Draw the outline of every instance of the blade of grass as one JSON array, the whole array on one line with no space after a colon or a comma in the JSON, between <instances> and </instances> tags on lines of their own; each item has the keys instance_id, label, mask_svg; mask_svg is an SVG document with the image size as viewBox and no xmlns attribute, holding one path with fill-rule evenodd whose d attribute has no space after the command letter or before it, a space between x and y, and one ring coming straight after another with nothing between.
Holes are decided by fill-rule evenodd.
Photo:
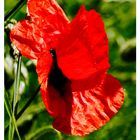
<instances>
[{"instance_id":1,"label":"blade of grass","mask_svg":"<svg viewBox=\"0 0 140 140\"><path fill-rule=\"evenodd\" d=\"M15 113L15 110L16 104L18 100L19 88L20 80L21 66L21 60L22 56L20 54L18 57L18 61L17 65L16 74L14 86L14 93L13 106L13 113Z\"/></svg>"},{"instance_id":2,"label":"blade of grass","mask_svg":"<svg viewBox=\"0 0 140 140\"><path fill-rule=\"evenodd\" d=\"M47 125L49 126L44 126L40 128L36 131L30 135L26 137L26 140L37 139L39 139L39 137L46 133L50 132L50 131L54 132L52 131L56 132L57 136L58 136L58 140L62 140L63 138L60 132L56 130L51 126L53 125Z\"/></svg>"},{"instance_id":3,"label":"blade of grass","mask_svg":"<svg viewBox=\"0 0 140 140\"><path fill-rule=\"evenodd\" d=\"M18 56L18 61L17 65L16 74L15 80L14 83L15 81L14 86L14 92L13 103L12 114L15 115L15 110L16 104L18 100L19 87L20 79L21 65L21 55ZM14 133L14 126L12 125L12 121L10 118L9 132L9 136L8 134L9 138L8 136L9 140L12 139L13 139Z\"/></svg>"},{"instance_id":4,"label":"blade of grass","mask_svg":"<svg viewBox=\"0 0 140 140\"><path fill-rule=\"evenodd\" d=\"M32 96L30 98L23 107L18 113L15 117L17 121L19 118L24 112L27 108L32 102L37 95L40 89L40 85L36 90L34 94L32 94ZM8 128L9 124L5 127L5 132Z\"/></svg>"},{"instance_id":5,"label":"blade of grass","mask_svg":"<svg viewBox=\"0 0 140 140\"><path fill-rule=\"evenodd\" d=\"M35 138L37 139L40 135L41 135L47 132L47 131L51 131L55 130L51 127L53 126L48 125L50 126L44 126L38 129L33 133L26 137L26 140L36 139Z\"/></svg>"},{"instance_id":6,"label":"blade of grass","mask_svg":"<svg viewBox=\"0 0 140 140\"><path fill-rule=\"evenodd\" d=\"M13 9L6 14L4 18L6 22L7 19L10 19L10 17L12 17L24 4L28 1L26 0L23 0L19 1Z\"/></svg>"},{"instance_id":7,"label":"blade of grass","mask_svg":"<svg viewBox=\"0 0 140 140\"><path fill-rule=\"evenodd\" d=\"M12 123L12 118L10 117L9 127L8 140L11 140L12 139L14 134L13 130L14 130ZM8 112L8 111L7 110L7 112Z\"/></svg>"},{"instance_id":8,"label":"blade of grass","mask_svg":"<svg viewBox=\"0 0 140 140\"><path fill-rule=\"evenodd\" d=\"M40 85L35 92L26 103L23 108L22 108L16 116L16 119L18 119L24 112L32 102L38 93L40 89Z\"/></svg>"},{"instance_id":9,"label":"blade of grass","mask_svg":"<svg viewBox=\"0 0 140 140\"><path fill-rule=\"evenodd\" d=\"M6 91L5 94L4 103L8 114L10 118L10 120L12 120L14 126L18 137L19 139L20 140L21 140L21 138L17 127L15 118L13 113L12 112L12 108L10 106L10 102L9 104L8 98L6 94ZM12 138L9 139L12 140Z\"/></svg>"}]
</instances>

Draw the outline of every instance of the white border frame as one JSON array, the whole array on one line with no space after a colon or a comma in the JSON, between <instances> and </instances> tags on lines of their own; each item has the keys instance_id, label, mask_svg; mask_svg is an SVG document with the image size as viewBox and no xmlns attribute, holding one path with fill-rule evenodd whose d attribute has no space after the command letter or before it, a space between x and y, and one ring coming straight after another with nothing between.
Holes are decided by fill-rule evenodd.
<instances>
[{"instance_id":1,"label":"white border frame","mask_svg":"<svg viewBox=\"0 0 140 140\"><path fill-rule=\"evenodd\" d=\"M3 140L4 140L4 0L0 0L0 139Z\"/></svg>"},{"instance_id":2,"label":"white border frame","mask_svg":"<svg viewBox=\"0 0 140 140\"><path fill-rule=\"evenodd\" d=\"M0 62L0 94L1 92L0 97L0 140L4 140L4 0L0 0ZM136 80L136 86L137 84L136 92L137 94L136 98L137 116L137 120L136 139L139 140L140 140L140 131L139 133L140 127L140 88L138 88L138 86L140 83L140 54L137 53L140 53L140 21L140 0L136 0L136 17L137 21L136 39L137 37L136 44L136 54L137 58L136 75L137 75ZM138 6L139 4L139 8Z\"/></svg>"},{"instance_id":3,"label":"white border frame","mask_svg":"<svg viewBox=\"0 0 140 140\"><path fill-rule=\"evenodd\" d=\"M136 21L137 19L136 26L136 59L137 57L136 62L136 123L137 121L136 126L137 126L136 129L136 139L139 140L140 140L140 131L139 133L140 129L140 86L138 86L140 83L140 54L137 53L140 53L140 47L139 49L140 45L140 7L137 6L140 6L140 0L136 0Z\"/></svg>"}]
</instances>

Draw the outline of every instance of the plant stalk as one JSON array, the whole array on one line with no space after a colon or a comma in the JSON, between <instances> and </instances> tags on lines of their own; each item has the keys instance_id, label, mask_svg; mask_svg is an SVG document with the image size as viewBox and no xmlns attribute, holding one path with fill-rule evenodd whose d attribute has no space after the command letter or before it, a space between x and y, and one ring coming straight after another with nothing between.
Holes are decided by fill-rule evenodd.
<instances>
[{"instance_id":1,"label":"plant stalk","mask_svg":"<svg viewBox=\"0 0 140 140\"><path fill-rule=\"evenodd\" d=\"M13 9L6 14L4 18L5 21L8 19L18 11L27 1L28 0L20 0Z\"/></svg>"},{"instance_id":2,"label":"plant stalk","mask_svg":"<svg viewBox=\"0 0 140 140\"><path fill-rule=\"evenodd\" d=\"M10 105L10 101L9 103L8 97L6 92L5 90L5 94L4 101L5 107L10 118L10 119L12 122L14 126L17 133L17 135L19 139L20 140L21 140L21 138L17 127L15 117L13 113L12 112L12 107ZM11 140L13 140L11 136L10 138L8 135L8 139Z\"/></svg>"},{"instance_id":3,"label":"plant stalk","mask_svg":"<svg viewBox=\"0 0 140 140\"><path fill-rule=\"evenodd\" d=\"M21 65L21 55L18 56L18 61L17 65L16 74L14 86L14 91L13 104L12 113L15 117L15 109L18 99L19 89L20 79ZM9 135L8 139L10 140L13 139L14 135L14 128L11 118L10 118L9 133L8 137Z\"/></svg>"}]
</instances>

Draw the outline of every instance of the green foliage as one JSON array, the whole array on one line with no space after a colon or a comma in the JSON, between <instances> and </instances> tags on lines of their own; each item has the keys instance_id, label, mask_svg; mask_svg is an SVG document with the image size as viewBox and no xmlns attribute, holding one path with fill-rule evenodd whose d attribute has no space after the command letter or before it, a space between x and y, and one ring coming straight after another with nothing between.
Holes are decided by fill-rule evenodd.
<instances>
[{"instance_id":1,"label":"green foliage","mask_svg":"<svg viewBox=\"0 0 140 140\"><path fill-rule=\"evenodd\" d=\"M103 19L105 24L105 28L108 36L109 44L109 52L111 68L110 68L109 72L120 80L122 85L125 90L125 101L121 109L117 115L111 119L112 120L99 130L98 130L84 137L78 137L66 135L62 134L57 131L53 129L51 125L53 120L49 115L46 110L39 94L35 97L31 104L20 117L15 125L17 125L21 138L27 140L92 140L135 140L136 138L136 82L135 84L136 79L135 74L136 68L135 64L136 54L136 45L135 41L136 29L136 20L135 13L136 9L135 0L73 0L58 0L58 1L70 19L72 20L78 11L78 10L81 5L85 5L87 9L96 9L101 15ZM37 76L35 68L34 62L26 58L22 57L21 72L19 95L20 100L17 108L17 112L22 109L28 100L35 92L38 86ZM15 69L15 65L17 65L17 59L13 57L12 53L12 48L9 42L8 33L6 29L5 36L5 86L8 96L9 104L10 102L12 106L12 101L13 95L15 75L14 74ZM11 21L12 18L18 21L25 18L26 12L26 1L25 4L9 18L4 22L6 27ZM5 0L5 15L20 1L14 0ZM5 139L7 140L9 123L9 112L6 111L7 107L5 105ZM15 131L14 136L14 140L19 139Z\"/></svg>"}]
</instances>

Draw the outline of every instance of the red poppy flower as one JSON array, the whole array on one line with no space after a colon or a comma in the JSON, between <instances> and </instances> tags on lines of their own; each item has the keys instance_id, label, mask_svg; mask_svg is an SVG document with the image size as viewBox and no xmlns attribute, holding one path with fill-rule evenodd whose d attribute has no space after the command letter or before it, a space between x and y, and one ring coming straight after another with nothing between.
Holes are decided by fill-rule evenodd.
<instances>
[{"instance_id":1,"label":"red poppy flower","mask_svg":"<svg viewBox=\"0 0 140 140\"><path fill-rule=\"evenodd\" d=\"M29 0L28 3L29 14L31 19L21 21L15 25L11 32L10 37L12 41L23 55L29 58L38 60L36 68L38 75L39 82L41 85L41 91L42 99L48 112L54 118L53 127L66 134L78 135L83 136L98 129L109 121L119 110L123 102L124 98L123 89L119 81L107 73L109 67L108 56L108 41L103 22L100 15L95 10L86 11L83 5L74 19L70 22L67 18L64 13L55 0Z\"/></svg>"}]
</instances>

